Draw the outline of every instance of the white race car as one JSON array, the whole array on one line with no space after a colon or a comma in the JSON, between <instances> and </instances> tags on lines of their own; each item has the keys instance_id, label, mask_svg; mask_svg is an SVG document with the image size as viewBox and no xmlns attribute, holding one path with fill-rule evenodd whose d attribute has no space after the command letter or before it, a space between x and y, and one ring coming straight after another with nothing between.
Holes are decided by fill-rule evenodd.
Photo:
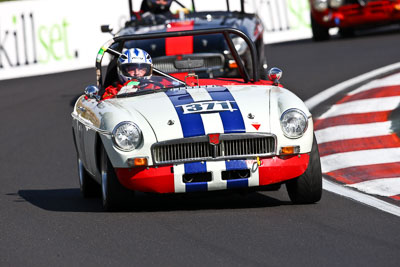
<instances>
[{"instance_id":1,"label":"white race car","mask_svg":"<svg viewBox=\"0 0 400 267\"><path fill-rule=\"evenodd\" d=\"M246 188L263 190L266 186L285 183L292 203L313 203L320 200L322 191L322 178L318 148L314 135L312 116L302 100L279 84L280 70L274 67L268 73L271 81L260 80L258 71L248 74L232 42L231 36L236 35L244 39L251 50L253 69L258 70L257 52L254 45L245 34L235 29L224 28L115 37L100 49L96 62L97 86L89 86L77 101L72 113L72 125L77 157L81 192L85 198L101 192L104 210L117 210L133 203L134 191L161 193L179 193ZM121 90L114 98L101 99L102 92L116 76L116 62L126 42L137 40L160 38L179 38L183 36L199 36L207 34L223 34L243 79L197 79L195 69L204 63L197 58L191 60L190 56L177 57L175 67L195 73L183 74L183 81L155 69L152 78L139 80L131 90ZM105 53L111 56L106 72L101 64Z\"/></svg>"}]
</instances>

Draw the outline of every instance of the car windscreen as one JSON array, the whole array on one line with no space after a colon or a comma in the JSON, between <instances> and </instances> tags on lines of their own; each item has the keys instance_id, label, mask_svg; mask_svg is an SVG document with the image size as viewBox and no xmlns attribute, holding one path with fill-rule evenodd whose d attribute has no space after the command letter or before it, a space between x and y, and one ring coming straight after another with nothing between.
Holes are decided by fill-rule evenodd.
<instances>
[{"instance_id":1,"label":"car windscreen","mask_svg":"<svg viewBox=\"0 0 400 267\"><path fill-rule=\"evenodd\" d=\"M153 75L152 77L133 79L119 90L117 97L128 97L146 94L155 93L182 86L182 83L176 81L168 77L164 77L158 76Z\"/></svg>"}]
</instances>

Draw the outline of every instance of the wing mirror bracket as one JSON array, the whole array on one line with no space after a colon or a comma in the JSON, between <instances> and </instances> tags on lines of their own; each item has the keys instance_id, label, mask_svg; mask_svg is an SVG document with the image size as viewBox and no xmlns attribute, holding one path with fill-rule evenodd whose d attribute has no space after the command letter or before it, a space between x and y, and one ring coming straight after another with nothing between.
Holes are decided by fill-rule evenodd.
<instances>
[{"instance_id":1,"label":"wing mirror bracket","mask_svg":"<svg viewBox=\"0 0 400 267\"><path fill-rule=\"evenodd\" d=\"M92 85L88 86L87 86L84 91L85 96L89 99L95 99L96 101L100 101L99 90L100 89L96 86Z\"/></svg>"},{"instance_id":2,"label":"wing mirror bracket","mask_svg":"<svg viewBox=\"0 0 400 267\"><path fill-rule=\"evenodd\" d=\"M282 70L278 68L274 67L268 71L268 76L269 80L271 80L275 86L278 86L280 84L279 80L281 79L282 75Z\"/></svg>"}]
</instances>

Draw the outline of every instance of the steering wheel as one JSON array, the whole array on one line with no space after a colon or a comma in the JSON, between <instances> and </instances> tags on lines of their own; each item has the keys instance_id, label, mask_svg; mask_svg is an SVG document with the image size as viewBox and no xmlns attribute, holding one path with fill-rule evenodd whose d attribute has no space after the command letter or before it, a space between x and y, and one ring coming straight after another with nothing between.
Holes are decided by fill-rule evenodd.
<instances>
[{"instance_id":1,"label":"steering wheel","mask_svg":"<svg viewBox=\"0 0 400 267\"><path fill-rule=\"evenodd\" d=\"M166 87L161 83L156 81L151 81L151 80L149 81L144 81L144 82L142 81L138 87L140 88L138 89L162 89ZM149 86L150 84L153 88L146 88L144 87ZM154 88L156 87L157 87L159 88Z\"/></svg>"}]
</instances>

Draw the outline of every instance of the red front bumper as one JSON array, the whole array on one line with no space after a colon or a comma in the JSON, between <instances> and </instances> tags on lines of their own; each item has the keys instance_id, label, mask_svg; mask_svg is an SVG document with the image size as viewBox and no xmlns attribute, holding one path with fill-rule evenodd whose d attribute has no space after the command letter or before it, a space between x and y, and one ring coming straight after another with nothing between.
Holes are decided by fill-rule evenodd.
<instances>
[{"instance_id":1,"label":"red front bumper","mask_svg":"<svg viewBox=\"0 0 400 267\"><path fill-rule=\"evenodd\" d=\"M321 25L328 27L344 27L342 28L351 27L372 26L383 24L388 24L400 21L400 1L381 0L383 1L374 1L370 2L365 6L363 7L358 4L351 4L345 5L337 9L329 9L323 12L318 12L312 9L312 17Z\"/></svg>"},{"instance_id":2,"label":"red front bumper","mask_svg":"<svg viewBox=\"0 0 400 267\"><path fill-rule=\"evenodd\" d=\"M182 174L174 173L174 165L167 166L128 168L120 168L116 169L116 173L121 184L129 189L144 192L169 193L175 193L177 192L175 183L182 183ZM256 166L258 167L255 175L248 179L250 182L245 183L245 179L239 179L232 182L238 182L242 186L260 186L279 183L280 182L295 178L304 173L307 168L309 160L309 154L301 154L301 155L278 157L273 157L260 159L258 165L256 160L247 160L247 166ZM204 183L207 190L221 190L221 181L213 181ZM209 170L213 173L221 172L225 170L215 169ZM213 183L218 183L218 187L213 187ZM224 181L226 184L230 181Z\"/></svg>"}]
</instances>

